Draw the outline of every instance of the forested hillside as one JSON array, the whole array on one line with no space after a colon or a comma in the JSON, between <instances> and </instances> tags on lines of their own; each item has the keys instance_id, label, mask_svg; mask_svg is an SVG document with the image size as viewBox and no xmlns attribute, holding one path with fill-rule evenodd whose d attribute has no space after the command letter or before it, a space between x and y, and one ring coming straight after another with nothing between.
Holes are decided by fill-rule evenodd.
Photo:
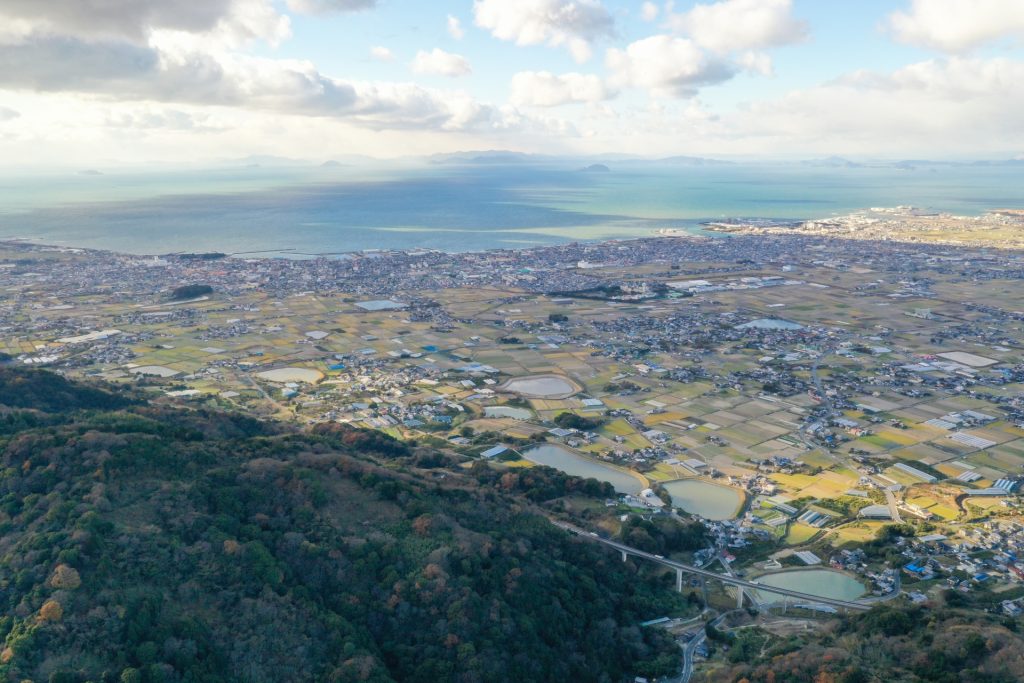
<instances>
[{"instance_id":1,"label":"forested hillside","mask_svg":"<svg viewBox=\"0 0 1024 683\"><path fill-rule=\"evenodd\" d=\"M880 606L869 612L827 624L813 632L785 638L765 638L766 633L757 631L741 631L716 645L729 665L724 668L712 667L695 680L707 683L1016 683L1024 679L1024 642L1019 633L1019 621L978 612L933 605L928 608L914 607L907 608Z\"/></svg>"},{"instance_id":2,"label":"forested hillside","mask_svg":"<svg viewBox=\"0 0 1024 683\"><path fill-rule=\"evenodd\" d=\"M637 623L675 608L679 595L634 575L616 556L575 540L548 524L535 504L566 493L605 495L604 487L541 469L507 477L484 466L458 475L442 454L401 444L380 435L335 428L303 433L241 417L150 405L136 396L74 385L48 373L0 370L0 674L3 680L45 682L384 681L616 681L629 674L655 674L678 667L679 649L656 631L638 628Z\"/></svg>"}]
</instances>

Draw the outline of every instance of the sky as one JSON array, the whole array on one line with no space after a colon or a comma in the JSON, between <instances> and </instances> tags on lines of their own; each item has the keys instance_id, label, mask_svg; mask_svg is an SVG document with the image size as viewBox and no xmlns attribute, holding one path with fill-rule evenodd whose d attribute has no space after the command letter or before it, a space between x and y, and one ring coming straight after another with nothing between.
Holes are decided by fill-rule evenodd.
<instances>
[{"instance_id":1,"label":"sky","mask_svg":"<svg viewBox=\"0 0 1024 683\"><path fill-rule=\"evenodd\" d=\"M1024 154L1024 0L722 0L651 2L631 0L0 0L0 165L15 167L211 162L261 154L323 161L355 154L389 158L469 150L501 149L550 154L690 155L729 158L800 158L839 155L856 158L1017 158Z\"/></svg>"}]
</instances>

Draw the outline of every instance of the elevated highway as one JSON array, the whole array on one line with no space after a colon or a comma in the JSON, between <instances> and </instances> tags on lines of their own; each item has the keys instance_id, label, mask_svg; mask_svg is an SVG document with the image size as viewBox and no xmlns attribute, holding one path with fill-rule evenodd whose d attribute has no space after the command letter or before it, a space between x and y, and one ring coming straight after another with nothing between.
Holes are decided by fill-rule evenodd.
<instances>
[{"instance_id":1,"label":"elevated highway","mask_svg":"<svg viewBox=\"0 0 1024 683\"><path fill-rule=\"evenodd\" d=\"M751 591L779 595L796 600L805 605L827 605L841 610L858 611L866 611L871 609L873 605L865 602L841 600L814 595L788 589L764 585L725 574L725 575L682 563L610 540L566 523L552 520L552 523L568 532L574 533L581 539L597 543L613 549L621 553L624 561L630 556L650 561L676 570L677 590L682 591L682 575L687 574L718 581L726 585L730 585L749 595Z\"/></svg>"}]
</instances>

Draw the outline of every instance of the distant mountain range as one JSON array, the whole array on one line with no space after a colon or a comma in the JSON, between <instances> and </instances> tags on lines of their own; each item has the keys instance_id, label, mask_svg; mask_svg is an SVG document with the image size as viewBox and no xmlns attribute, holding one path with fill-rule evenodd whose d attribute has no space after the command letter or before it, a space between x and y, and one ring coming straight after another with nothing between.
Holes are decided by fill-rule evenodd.
<instances>
[{"instance_id":1,"label":"distant mountain range","mask_svg":"<svg viewBox=\"0 0 1024 683\"><path fill-rule=\"evenodd\" d=\"M1024 165L1024 157L1019 156L1011 159L979 160L958 161L944 160L911 159L905 160L874 160L854 161L841 156L831 156L823 158L800 161L800 165L815 167L842 168L897 168L909 170L919 167L955 167L988 166L1000 167Z\"/></svg>"},{"instance_id":2,"label":"distant mountain range","mask_svg":"<svg viewBox=\"0 0 1024 683\"><path fill-rule=\"evenodd\" d=\"M827 168L897 168L909 170L920 167L1011 166L1024 166L1024 155L1011 158L982 160L939 160L917 159L894 160L878 159L852 159L838 155L810 159L785 161L728 160L684 155L652 158L619 153L592 155L558 155L536 154L505 150L469 150L423 156L412 156L388 160L355 154L338 156L322 162L267 155L255 155L222 162L223 165L253 168L296 168L307 167L336 168L358 166L382 166L418 164L457 166L559 166L577 170L605 166L629 167L648 166L710 167L749 164L769 164L792 165Z\"/></svg>"},{"instance_id":3,"label":"distant mountain range","mask_svg":"<svg viewBox=\"0 0 1024 683\"><path fill-rule=\"evenodd\" d=\"M620 154L567 156L532 154L499 150L486 150L438 154L425 158L431 164L477 165L565 164L570 163L578 166L581 162L595 167L614 163L624 165L645 165L654 164L688 166L703 166L730 165L735 162L691 156L676 156L651 159L633 155Z\"/></svg>"}]
</instances>

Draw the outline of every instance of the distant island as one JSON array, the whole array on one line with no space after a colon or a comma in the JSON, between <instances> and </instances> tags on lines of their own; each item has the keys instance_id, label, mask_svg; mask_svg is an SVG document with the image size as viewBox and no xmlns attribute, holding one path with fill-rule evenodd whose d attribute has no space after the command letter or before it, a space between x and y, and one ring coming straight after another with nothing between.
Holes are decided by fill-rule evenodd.
<instances>
[{"instance_id":1,"label":"distant island","mask_svg":"<svg viewBox=\"0 0 1024 683\"><path fill-rule=\"evenodd\" d=\"M580 168L580 172L589 173L608 173L612 170L606 165L598 163L590 165L581 169Z\"/></svg>"}]
</instances>

